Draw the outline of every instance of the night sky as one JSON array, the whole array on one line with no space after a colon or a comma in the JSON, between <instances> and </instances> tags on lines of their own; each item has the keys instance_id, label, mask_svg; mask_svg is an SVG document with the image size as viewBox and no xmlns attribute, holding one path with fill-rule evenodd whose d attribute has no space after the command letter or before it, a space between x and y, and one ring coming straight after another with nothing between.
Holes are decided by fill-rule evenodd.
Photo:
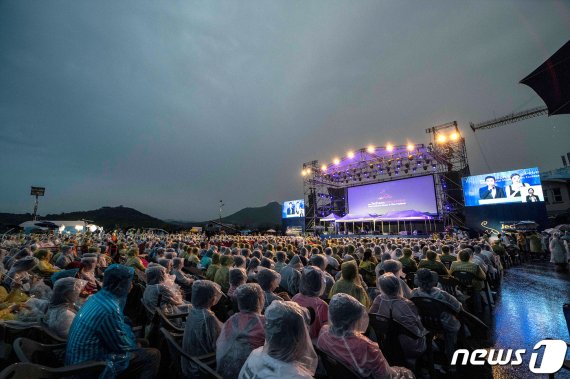
<instances>
[{"instance_id":1,"label":"night sky","mask_svg":"<svg viewBox=\"0 0 570 379\"><path fill-rule=\"evenodd\" d=\"M466 138L472 174L536 166L543 170L561 167L560 155L570 152L570 116L541 117L473 135L467 124L544 104L530 88L517 83L566 42L570 35L570 1L331 1L140 1L39 1L13 0L0 3L0 212L32 212L29 185L46 186L46 196L40 203L39 214L125 205L164 219L202 220L217 216L218 200L225 200L225 215L245 207L302 197L301 163L315 159L328 164L333 157L364 146L429 142L425 128L457 119Z\"/></svg>"}]
</instances>

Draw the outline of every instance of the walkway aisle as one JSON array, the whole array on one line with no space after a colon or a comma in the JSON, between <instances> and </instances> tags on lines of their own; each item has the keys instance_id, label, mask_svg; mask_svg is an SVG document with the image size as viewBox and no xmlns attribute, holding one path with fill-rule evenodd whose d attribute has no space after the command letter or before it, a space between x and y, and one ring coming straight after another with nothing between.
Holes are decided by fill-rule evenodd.
<instances>
[{"instance_id":1,"label":"walkway aisle","mask_svg":"<svg viewBox=\"0 0 570 379\"><path fill-rule=\"evenodd\" d=\"M507 269L502 286L502 291L496 306L493 329L496 340L495 348L527 349L523 363L519 366L493 367L494 377L502 379L521 378L533 378L537 376L529 371L530 353L537 342L547 338L560 339L570 343L570 337L562 310L562 305L570 302L570 275L555 273L551 264L543 262L532 262ZM562 370L557 374L555 378L570 378L570 371Z\"/></svg>"}]
</instances>

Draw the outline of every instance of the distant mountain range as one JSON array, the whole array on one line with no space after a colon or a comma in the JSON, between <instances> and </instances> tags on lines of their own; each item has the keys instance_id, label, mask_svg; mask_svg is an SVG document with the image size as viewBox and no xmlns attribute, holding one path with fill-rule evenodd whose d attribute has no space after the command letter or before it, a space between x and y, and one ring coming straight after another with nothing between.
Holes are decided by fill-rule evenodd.
<instances>
[{"instance_id":1,"label":"distant mountain range","mask_svg":"<svg viewBox=\"0 0 570 379\"><path fill-rule=\"evenodd\" d=\"M201 222L163 220L147 215L132 208L119 206L117 207L103 207L96 210L51 214L39 217L39 219L48 220L88 220L109 230L118 226L124 229L131 228L161 228L169 230L178 230L206 224L208 220ZM275 201L261 207L248 207L221 219L224 224L232 224L241 228L254 228L277 227L281 222L281 205ZM32 217L31 213L22 214L0 213L0 230L5 230L12 226L18 225L26 221L30 221Z\"/></svg>"},{"instance_id":2,"label":"distant mountain range","mask_svg":"<svg viewBox=\"0 0 570 379\"><path fill-rule=\"evenodd\" d=\"M235 225L239 227L256 228L275 227L281 224L281 205L277 202L271 202L266 205L259 207L248 207L230 215L222 218L222 223ZM168 220L170 223L187 227L203 225L209 221L200 222ZM217 219L213 221L218 221Z\"/></svg>"}]
</instances>

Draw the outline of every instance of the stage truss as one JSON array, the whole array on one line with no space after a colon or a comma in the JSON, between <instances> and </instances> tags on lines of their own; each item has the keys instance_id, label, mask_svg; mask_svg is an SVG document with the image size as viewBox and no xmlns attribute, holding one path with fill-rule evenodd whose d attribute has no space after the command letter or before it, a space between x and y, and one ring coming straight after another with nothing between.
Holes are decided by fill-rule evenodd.
<instances>
[{"instance_id":1,"label":"stage truss","mask_svg":"<svg viewBox=\"0 0 570 379\"><path fill-rule=\"evenodd\" d=\"M322 165L316 160L304 163L302 168L305 204L305 228L308 233L315 233L320 219L332 213L343 217L346 213L346 189L358 185L378 183L433 174L435 186L439 217L445 226L464 226L464 205L461 178L469 175L469 169L464 141L455 122L426 129L426 133L431 134L431 141L427 144L373 147L363 148L330 164Z\"/></svg>"}]
</instances>

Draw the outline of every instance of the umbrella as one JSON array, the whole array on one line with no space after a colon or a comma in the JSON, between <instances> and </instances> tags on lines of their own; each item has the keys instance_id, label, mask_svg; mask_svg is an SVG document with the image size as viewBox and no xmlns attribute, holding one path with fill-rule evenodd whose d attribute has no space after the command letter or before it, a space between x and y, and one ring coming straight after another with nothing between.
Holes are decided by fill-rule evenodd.
<instances>
[{"instance_id":1,"label":"umbrella","mask_svg":"<svg viewBox=\"0 0 570 379\"><path fill-rule=\"evenodd\" d=\"M549 115L564 114L570 114L570 40L536 69L519 82L532 88L542 99L547 106Z\"/></svg>"}]
</instances>

